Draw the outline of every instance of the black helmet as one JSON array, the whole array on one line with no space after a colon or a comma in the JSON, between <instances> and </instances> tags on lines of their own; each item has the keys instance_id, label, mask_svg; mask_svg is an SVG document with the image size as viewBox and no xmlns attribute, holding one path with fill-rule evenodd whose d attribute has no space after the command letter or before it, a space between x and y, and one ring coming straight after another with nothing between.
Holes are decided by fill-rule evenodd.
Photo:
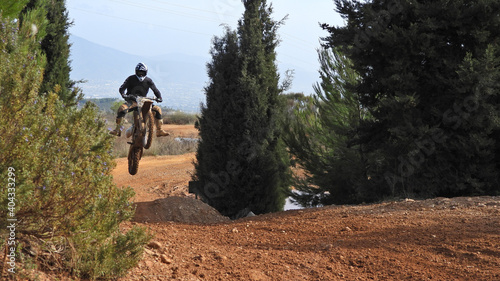
<instances>
[{"instance_id":1,"label":"black helmet","mask_svg":"<svg viewBox=\"0 0 500 281\"><path fill-rule=\"evenodd\" d=\"M147 66L143 63L138 63L135 69L135 73L138 79L142 82L146 77L148 70Z\"/></svg>"}]
</instances>

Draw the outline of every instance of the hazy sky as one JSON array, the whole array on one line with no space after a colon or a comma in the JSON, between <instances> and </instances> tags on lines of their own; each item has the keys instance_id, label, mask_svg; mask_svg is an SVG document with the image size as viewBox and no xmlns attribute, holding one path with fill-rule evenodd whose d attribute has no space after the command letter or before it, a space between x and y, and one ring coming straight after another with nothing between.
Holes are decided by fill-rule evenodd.
<instances>
[{"instance_id":1,"label":"hazy sky","mask_svg":"<svg viewBox=\"0 0 500 281\"><path fill-rule=\"evenodd\" d=\"M222 35L224 28L220 25L227 24L234 29L244 10L241 0L193 0L185 1L163 0L66 0L70 18L74 21L74 25L70 28L70 33L96 43L136 55L151 56L173 53L182 53L210 58L209 53L212 38L216 35ZM288 15L288 19L279 31L282 42L278 50L278 63L290 66L303 68L309 71L318 71L318 66L316 50L319 46L319 38L328 34L319 27L320 22L335 25L343 25L343 21L335 11L333 0L276 0L267 2L272 3L274 10L273 19L279 20Z\"/></svg>"}]
</instances>

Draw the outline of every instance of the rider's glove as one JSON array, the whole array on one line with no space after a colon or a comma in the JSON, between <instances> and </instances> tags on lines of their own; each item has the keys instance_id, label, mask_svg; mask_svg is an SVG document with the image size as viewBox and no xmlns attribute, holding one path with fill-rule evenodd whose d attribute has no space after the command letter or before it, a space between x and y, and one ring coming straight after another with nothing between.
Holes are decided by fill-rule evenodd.
<instances>
[{"instance_id":1,"label":"rider's glove","mask_svg":"<svg viewBox=\"0 0 500 281\"><path fill-rule=\"evenodd\" d=\"M124 94L124 95L121 96L128 102L134 102L136 100L135 96L129 95Z\"/></svg>"},{"instance_id":2,"label":"rider's glove","mask_svg":"<svg viewBox=\"0 0 500 281\"><path fill-rule=\"evenodd\" d=\"M156 99L158 103L162 103L163 101L164 100L160 97L159 97Z\"/></svg>"}]
</instances>

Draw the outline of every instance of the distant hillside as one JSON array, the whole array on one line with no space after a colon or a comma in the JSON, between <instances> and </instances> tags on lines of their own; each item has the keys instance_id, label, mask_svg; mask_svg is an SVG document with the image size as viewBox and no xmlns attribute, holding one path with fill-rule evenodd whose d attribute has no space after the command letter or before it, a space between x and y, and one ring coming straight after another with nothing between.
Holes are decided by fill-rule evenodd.
<instances>
[{"instance_id":1,"label":"distant hillside","mask_svg":"<svg viewBox=\"0 0 500 281\"><path fill-rule=\"evenodd\" d=\"M133 74L135 66L139 61L147 64L149 68L149 75L162 93L164 101L161 105L189 112L195 112L199 110L200 102L204 101L203 88L207 79L205 68L205 59L179 54L173 54L160 57L135 56L96 44L76 36L72 36L70 40L73 44L71 51L72 69L71 76L72 80L86 80L86 82L80 85L84 92L86 98L119 98L118 88L128 76Z\"/></svg>"},{"instance_id":2,"label":"distant hillside","mask_svg":"<svg viewBox=\"0 0 500 281\"><path fill-rule=\"evenodd\" d=\"M97 105L101 111L103 111L109 113L116 113L111 110L112 105L117 101L121 101L121 99L115 98L99 98L95 99L85 99L81 101L80 100L79 106L83 106L85 103L90 102L91 102Z\"/></svg>"},{"instance_id":3,"label":"distant hillside","mask_svg":"<svg viewBox=\"0 0 500 281\"><path fill-rule=\"evenodd\" d=\"M162 93L164 101L161 105L186 112L198 112L200 103L205 101L203 90L208 80L206 69L207 58L182 54L171 54L151 57L146 54L140 56L128 54L111 48L96 44L76 36L71 36L70 41L73 45L71 49L71 79L88 81L80 86L84 92L86 98L119 98L118 89L126 77L133 74L135 66L139 61L147 64L149 68L149 75ZM279 65L282 76L287 69L295 69L295 77L290 92L302 92L306 94L312 93L312 84L319 80L317 73L305 71L288 64L283 60ZM207 52L211 47L207 45Z\"/></svg>"}]
</instances>

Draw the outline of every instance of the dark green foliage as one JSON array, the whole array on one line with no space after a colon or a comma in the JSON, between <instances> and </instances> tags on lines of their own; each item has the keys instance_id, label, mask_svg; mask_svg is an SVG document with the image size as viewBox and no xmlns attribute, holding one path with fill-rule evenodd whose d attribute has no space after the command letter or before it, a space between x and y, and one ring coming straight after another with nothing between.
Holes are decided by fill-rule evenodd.
<instances>
[{"instance_id":1,"label":"dark green foliage","mask_svg":"<svg viewBox=\"0 0 500 281\"><path fill-rule=\"evenodd\" d=\"M361 76L360 84L347 86L361 95L361 105L371 112L374 118L362 122L358 128L360 134L357 143L380 155L372 176L380 199L386 196L414 196L418 197L499 194L498 155L499 110L498 105L499 86L500 2L495 0L485 1L458 0L454 1L358 1L336 0L337 9L347 21L346 27L323 26L332 34L327 38L326 45L339 47L353 62L354 68Z\"/></svg>"},{"instance_id":2,"label":"dark green foliage","mask_svg":"<svg viewBox=\"0 0 500 281\"><path fill-rule=\"evenodd\" d=\"M27 11L23 16L23 26L9 18L1 18L0 39L0 176L7 180L9 167L15 170L15 209L7 208L11 198L6 191L0 195L0 215L5 218L14 216L18 219L16 230L18 250L32 249L23 253L27 263L35 263L42 269L55 269L91 279L121 275L137 263L142 247L148 238L144 230L136 228L126 233L119 231L119 224L131 218L134 212L133 206L129 201L133 195L132 189L119 189L113 183L111 173L114 164L111 154L113 139L108 133L105 123L98 115L97 107L89 102L80 109L68 105L60 99L58 94L52 91L42 96L39 91L42 83L45 58L38 42L44 36L45 24L45 11L38 7ZM4 238L7 223L5 219L0 222L0 230ZM37 32L33 32L35 25Z\"/></svg>"},{"instance_id":3,"label":"dark green foliage","mask_svg":"<svg viewBox=\"0 0 500 281\"><path fill-rule=\"evenodd\" d=\"M29 0L5 0L1 2L0 3L0 14L4 17L16 17L18 16L20 11L24 8L26 4Z\"/></svg>"},{"instance_id":4,"label":"dark green foliage","mask_svg":"<svg viewBox=\"0 0 500 281\"><path fill-rule=\"evenodd\" d=\"M46 12L46 17L48 21L46 29L46 34L41 42L41 46L47 60L44 70L44 77L42 85L40 89L40 93L47 93L57 88L59 89L57 92L61 100L68 105L75 105L78 99L82 98L78 88L75 88L75 82L70 80L70 74L71 70L69 58L70 52L69 34L68 30L72 23L69 21L68 14L65 5L65 0L30 0L24 11L28 11L40 5Z\"/></svg>"},{"instance_id":5,"label":"dark green foliage","mask_svg":"<svg viewBox=\"0 0 500 281\"><path fill-rule=\"evenodd\" d=\"M245 12L236 32L228 29L223 37L214 39L212 51L212 62L208 64L208 72L211 82L206 89L207 103L202 109L202 114L198 123L201 139L197 154L197 158L195 180L199 181L203 198L223 214L234 218L242 209L249 209L258 214L282 210L284 204L285 192L289 183L287 155L281 136L281 128L283 103L279 96L280 90L278 86L279 77L275 63L277 40L276 30L280 24L270 18L273 9L267 8L266 1L245 1Z\"/></svg>"},{"instance_id":6,"label":"dark green foliage","mask_svg":"<svg viewBox=\"0 0 500 281\"><path fill-rule=\"evenodd\" d=\"M361 108L358 95L344 87L348 85L354 85L359 81L359 76L352 68L352 63L337 50L323 49L318 52L321 65L320 75L321 82L314 86L315 94L310 101L297 100L294 106L294 116L290 118L288 126L290 130L285 139L291 153L304 174L300 173L296 179L295 186L297 192L292 193L292 197L299 203L304 206L359 203L370 199L370 194L367 187L371 185L368 170L371 161L361 145L351 145L350 142L357 137L357 133L353 128L358 127L361 121L369 119L369 113Z\"/></svg>"},{"instance_id":7,"label":"dark green foliage","mask_svg":"<svg viewBox=\"0 0 500 281\"><path fill-rule=\"evenodd\" d=\"M243 149L243 126L244 122L243 111L245 106L244 101L239 85L240 60L238 50L238 39L235 33L227 30L223 38L214 38L212 50L212 62L207 65L209 75L211 82L206 89L206 106L201 107L201 116L198 122L198 128L200 132L200 141L198 146L195 179L201 182L203 188L201 192L205 201L225 215L233 215L247 206L239 206L242 204L232 198L234 194L243 183L239 179L243 169L240 163L244 163L244 155L239 155L240 146ZM230 198L234 200L225 199Z\"/></svg>"}]
</instances>

